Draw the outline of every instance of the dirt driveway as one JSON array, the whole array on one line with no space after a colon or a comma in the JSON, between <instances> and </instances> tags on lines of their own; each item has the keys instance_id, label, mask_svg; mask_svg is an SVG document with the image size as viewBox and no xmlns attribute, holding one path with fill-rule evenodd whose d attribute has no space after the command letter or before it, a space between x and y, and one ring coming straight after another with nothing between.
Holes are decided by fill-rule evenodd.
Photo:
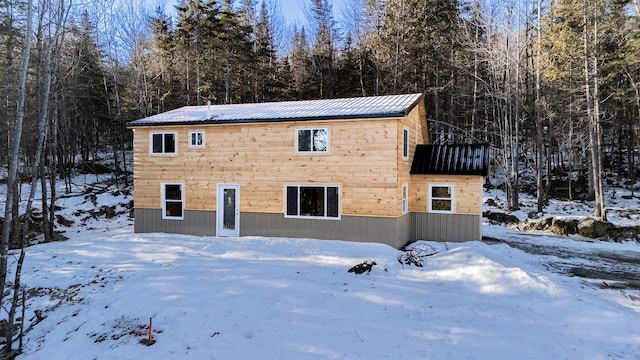
<instances>
[{"instance_id":1,"label":"dirt driveway","mask_svg":"<svg viewBox=\"0 0 640 360\"><path fill-rule=\"evenodd\" d=\"M482 240L491 243L503 243L528 253L540 256L543 264L551 271L569 276L575 276L590 280L586 283L602 288L639 290L636 301L640 301L640 245L638 251L622 251L595 249L591 249L587 246L583 249L578 249L574 246L569 247L541 244L535 241L530 242L526 239L541 236L550 236L516 232L511 233L521 239L498 239L489 237ZM569 241L580 241L578 240L565 240ZM561 238L568 238L559 236Z\"/></svg>"}]
</instances>

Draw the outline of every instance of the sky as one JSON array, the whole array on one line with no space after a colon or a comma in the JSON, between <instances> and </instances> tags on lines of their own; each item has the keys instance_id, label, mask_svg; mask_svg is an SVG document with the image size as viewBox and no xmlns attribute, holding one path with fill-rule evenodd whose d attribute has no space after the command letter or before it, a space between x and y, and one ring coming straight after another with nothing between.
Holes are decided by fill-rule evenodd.
<instances>
[{"instance_id":1,"label":"sky","mask_svg":"<svg viewBox=\"0 0 640 360\"><path fill-rule=\"evenodd\" d=\"M305 19L305 9L309 8L313 0L276 0L280 2L280 6L282 9L286 19L292 24L299 23L304 25ZM345 5L347 0L329 0L329 2L333 8L333 17L337 20L341 17L341 13Z\"/></svg>"},{"instance_id":2,"label":"sky","mask_svg":"<svg viewBox=\"0 0 640 360\"><path fill-rule=\"evenodd\" d=\"M305 9L309 8L313 0L265 0L276 2L282 13L282 14L290 25L297 25L295 24L304 25L306 21ZM333 8L333 14L335 19L339 19L343 8L348 0L328 0ZM165 8L170 14L174 5L172 5L178 2L177 0L167 0ZM262 0L257 0L256 11L258 11ZM240 0L235 0L237 4Z\"/></svg>"},{"instance_id":3,"label":"sky","mask_svg":"<svg viewBox=\"0 0 640 360\"><path fill-rule=\"evenodd\" d=\"M275 18L281 16L287 24L286 28L281 30L279 34L274 34L277 48L284 52L289 51L291 35L294 28L299 29L303 27L308 31L310 30L309 25L306 19L308 10L312 4L312 0L265 0L271 4L275 4L275 11L281 15L275 14ZM340 23L343 18L342 14L345 10L348 0L328 0L332 7L333 16L339 28L344 27ZM179 1L177 0L149 0L147 1L159 1L164 4L165 11L170 15L175 17L174 5ZM260 8L261 0L257 0L256 9L257 13ZM235 0L237 4L241 0Z\"/></svg>"}]
</instances>

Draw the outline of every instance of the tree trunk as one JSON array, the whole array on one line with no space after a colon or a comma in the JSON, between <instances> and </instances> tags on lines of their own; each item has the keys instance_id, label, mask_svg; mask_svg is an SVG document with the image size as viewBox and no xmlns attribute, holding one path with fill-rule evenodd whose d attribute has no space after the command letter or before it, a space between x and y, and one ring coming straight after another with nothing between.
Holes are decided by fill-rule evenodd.
<instances>
[{"instance_id":1,"label":"tree trunk","mask_svg":"<svg viewBox=\"0 0 640 360\"><path fill-rule=\"evenodd\" d=\"M585 74L587 98L587 108L590 125L589 137L591 149L592 173L594 185L594 190L595 202L593 216L600 217L606 222L606 213L604 203L602 176L602 136L600 126L599 95L599 67L598 63L599 59L598 50L598 0L594 0L594 15L593 20L594 26L593 33L594 37L593 54L593 65L592 74L589 68L589 60L587 22L588 19L587 12L588 7L585 0L584 31L585 61ZM591 81L591 76L593 76L593 96L588 95Z\"/></svg>"},{"instance_id":2,"label":"tree trunk","mask_svg":"<svg viewBox=\"0 0 640 360\"><path fill-rule=\"evenodd\" d=\"M543 211L545 200L545 195L543 189L542 163L543 143L543 133L541 93L541 66L540 62L541 58L540 49L540 45L536 49L535 84L535 94L536 98L535 105L536 129L537 133L536 142L536 157L537 169L536 173L537 201L537 210L539 213ZM537 37L538 43L542 43L542 31L541 6L542 0L537 0Z\"/></svg>"},{"instance_id":3,"label":"tree trunk","mask_svg":"<svg viewBox=\"0 0 640 360\"><path fill-rule=\"evenodd\" d=\"M13 222L14 206L17 200L18 192L17 172L23 123L25 111L26 93L26 84L31 48L32 30L32 0L28 0L27 4L26 31L21 71L20 70L18 100L15 126L12 133L9 158L10 160L7 182L7 199L5 209L5 216L2 237L0 244L0 303L4 298L4 290L6 285L8 266L8 251L10 239L10 234ZM5 353L10 352L12 345L12 326L8 326L5 336L7 341L5 347Z\"/></svg>"}]
</instances>

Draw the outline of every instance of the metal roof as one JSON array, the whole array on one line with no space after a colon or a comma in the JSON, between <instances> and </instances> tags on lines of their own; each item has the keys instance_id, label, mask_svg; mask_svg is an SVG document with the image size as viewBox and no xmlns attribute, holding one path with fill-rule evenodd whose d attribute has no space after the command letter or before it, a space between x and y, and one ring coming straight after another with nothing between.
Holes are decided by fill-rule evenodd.
<instances>
[{"instance_id":1,"label":"metal roof","mask_svg":"<svg viewBox=\"0 0 640 360\"><path fill-rule=\"evenodd\" d=\"M424 96L420 93L410 94L368 97L333 99L239 104L223 105L187 106L130 122L128 126L151 126L168 125L201 124L246 123L309 120L346 119L396 117L404 117Z\"/></svg>"},{"instance_id":2,"label":"metal roof","mask_svg":"<svg viewBox=\"0 0 640 360\"><path fill-rule=\"evenodd\" d=\"M486 143L479 144L464 144L442 145L417 145L411 169L411 174L440 174L463 175L478 175L487 176L489 165L489 152L490 146Z\"/></svg>"}]
</instances>

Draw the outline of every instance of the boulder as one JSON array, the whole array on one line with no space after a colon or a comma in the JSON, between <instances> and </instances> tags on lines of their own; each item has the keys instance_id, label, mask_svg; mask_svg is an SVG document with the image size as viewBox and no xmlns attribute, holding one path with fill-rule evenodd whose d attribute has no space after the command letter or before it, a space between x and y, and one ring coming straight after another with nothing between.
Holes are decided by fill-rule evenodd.
<instances>
[{"instance_id":1,"label":"boulder","mask_svg":"<svg viewBox=\"0 0 640 360\"><path fill-rule=\"evenodd\" d=\"M523 221L519 224L517 228L522 231L548 231L551 226L553 219L551 218L547 218L542 220L534 220L528 219Z\"/></svg>"},{"instance_id":2,"label":"boulder","mask_svg":"<svg viewBox=\"0 0 640 360\"><path fill-rule=\"evenodd\" d=\"M518 224L520 221L516 216L509 214L498 212L492 212L488 211L483 214L488 220L489 220L495 223L510 225Z\"/></svg>"},{"instance_id":3,"label":"boulder","mask_svg":"<svg viewBox=\"0 0 640 360\"><path fill-rule=\"evenodd\" d=\"M578 233L578 228L579 220L575 219L571 219L553 218L551 225L549 230L556 234L563 235L567 235L574 234Z\"/></svg>"},{"instance_id":4,"label":"boulder","mask_svg":"<svg viewBox=\"0 0 640 360\"><path fill-rule=\"evenodd\" d=\"M598 220L592 218L588 218L578 224L578 233L582 236L592 238L599 238L604 237L609 235L615 227L612 223L607 222Z\"/></svg>"}]
</instances>

